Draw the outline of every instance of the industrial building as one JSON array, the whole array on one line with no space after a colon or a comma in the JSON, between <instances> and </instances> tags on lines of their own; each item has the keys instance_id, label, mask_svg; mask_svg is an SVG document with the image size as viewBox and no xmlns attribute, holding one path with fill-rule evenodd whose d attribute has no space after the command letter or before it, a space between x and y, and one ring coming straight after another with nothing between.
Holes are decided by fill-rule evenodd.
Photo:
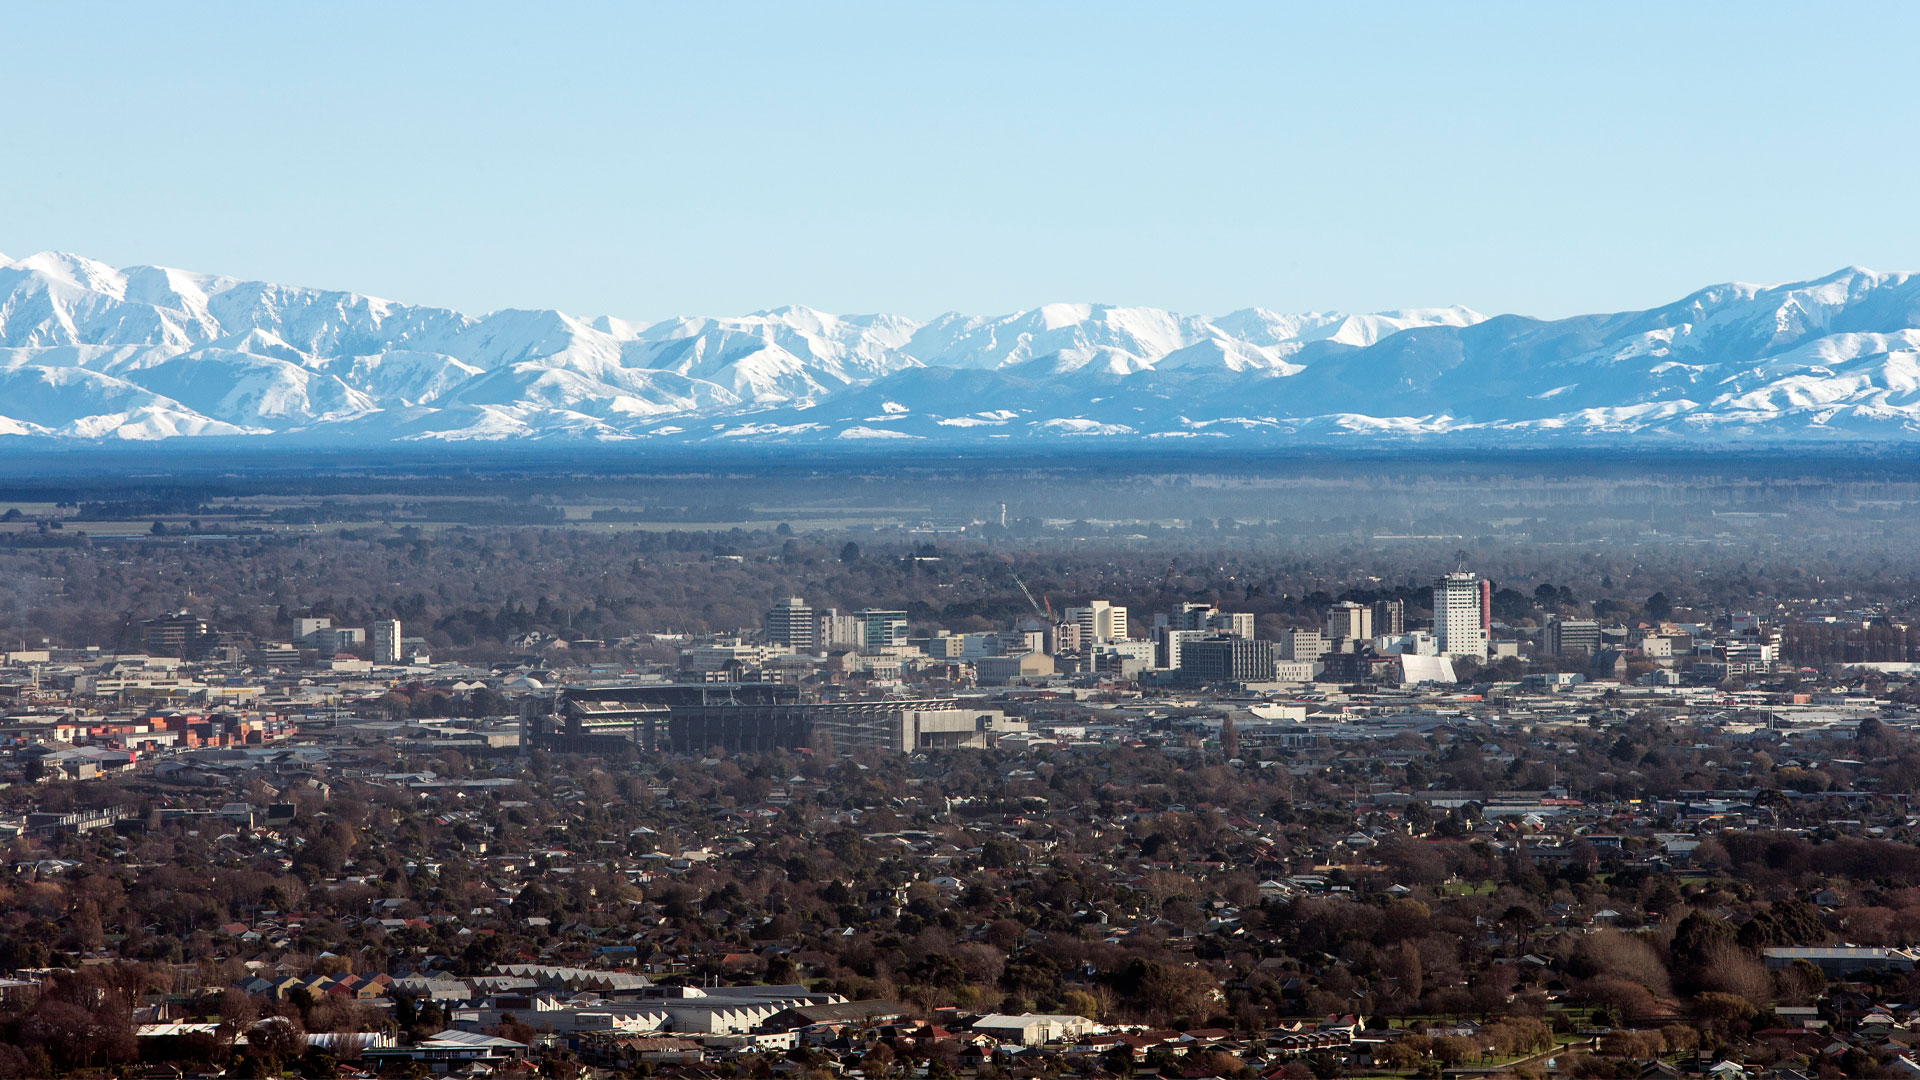
<instances>
[{"instance_id":1,"label":"industrial building","mask_svg":"<svg viewBox=\"0 0 1920 1080\"><path fill-rule=\"evenodd\" d=\"M576 753L610 753L630 745L646 752L699 754L716 747L732 752L831 748L837 752L867 748L900 752L937 749L986 747L988 730L1003 718L998 711L972 707L955 698L892 699L811 703L799 702L796 688L778 684L661 684L567 687L548 697L531 699L523 717L525 745Z\"/></svg>"}]
</instances>

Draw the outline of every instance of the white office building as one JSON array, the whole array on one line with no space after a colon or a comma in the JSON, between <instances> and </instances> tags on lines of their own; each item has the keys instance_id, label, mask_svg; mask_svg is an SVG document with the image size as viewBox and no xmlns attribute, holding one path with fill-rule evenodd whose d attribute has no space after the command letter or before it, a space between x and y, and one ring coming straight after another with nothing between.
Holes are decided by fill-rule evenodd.
<instances>
[{"instance_id":1,"label":"white office building","mask_svg":"<svg viewBox=\"0 0 1920 1080\"><path fill-rule=\"evenodd\" d=\"M1129 637L1127 608L1116 606L1105 600L1091 600L1087 606L1070 608L1065 612L1068 620L1078 625L1081 648L1090 648L1095 645L1125 640Z\"/></svg>"},{"instance_id":2,"label":"white office building","mask_svg":"<svg viewBox=\"0 0 1920 1080\"><path fill-rule=\"evenodd\" d=\"M1483 660L1487 658L1490 627L1490 583L1476 574L1464 571L1445 574L1434 586L1434 633L1442 656L1469 656Z\"/></svg>"}]
</instances>

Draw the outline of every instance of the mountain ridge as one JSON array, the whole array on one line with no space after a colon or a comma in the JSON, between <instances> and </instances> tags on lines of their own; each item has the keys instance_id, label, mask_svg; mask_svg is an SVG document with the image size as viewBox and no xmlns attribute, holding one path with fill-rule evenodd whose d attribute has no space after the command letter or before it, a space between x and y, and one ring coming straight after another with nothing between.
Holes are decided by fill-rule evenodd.
<instances>
[{"instance_id":1,"label":"mountain ridge","mask_svg":"<svg viewBox=\"0 0 1920 1080\"><path fill-rule=\"evenodd\" d=\"M1221 439L1259 445L1429 440L1502 444L1536 441L1649 439L1686 444L1883 440L1920 442L1920 279L1853 266L1798 283L1710 285L1655 308L1545 320L1452 307L1366 313L1286 313L1255 307L1208 317L1137 306L1055 303L1003 315L945 314L923 321L890 314L837 315L794 304L736 316L680 316L649 323L539 309L504 309L477 316L338 290L311 289L159 267L116 267L72 253L42 252L16 260L0 255L0 439L69 444L231 436L300 444L533 440L655 443L980 444L996 441Z\"/></svg>"}]
</instances>

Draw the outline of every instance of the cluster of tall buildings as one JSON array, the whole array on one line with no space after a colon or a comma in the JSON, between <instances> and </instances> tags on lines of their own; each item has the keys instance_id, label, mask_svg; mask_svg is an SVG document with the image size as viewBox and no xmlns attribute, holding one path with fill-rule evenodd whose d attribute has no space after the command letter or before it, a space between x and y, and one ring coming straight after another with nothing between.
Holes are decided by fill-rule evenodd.
<instances>
[{"instance_id":1,"label":"cluster of tall buildings","mask_svg":"<svg viewBox=\"0 0 1920 1080\"><path fill-rule=\"evenodd\" d=\"M1150 637L1136 637L1127 607L1101 598L1065 609L1054 619L1024 618L1007 630L964 633L937 631L928 637L909 640L907 614L899 610L859 610L848 614L812 608L802 596L778 599L764 618L764 647L818 655L854 649L866 654L911 654L975 664L982 682L1056 674L1103 672L1135 677L1151 671L1179 672L1199 681L1269 681L1276 678L1272 643L1255 641L1252 613L1223 612L1211 604L1189 603L1154 616ZM1305 679L1306 671L1289 673Z\"/></svg>"},{"instance_id":2,"label":"cluster of tall buildings","mask_svg":"<svg viewBox=\"0 0 1920 1080\"><path fill-rule=\"evenodd\" d=\"M1198 648L1202 643L1219 639L1254 640L1254 620L1252 614L1220 612L1213 604L1185 603L1175 610L1156 614L1154 618L1155 666L1169 670L1194 669L1198 665L1214 671L1224 665L1234 667L1230 647L1224 653L1215 647ZM1249 662L1243 656L1242 669Z\"/></svg>"},{"instance_id":3,"label":"cluster of tall buildings","mask_svg":"<svg viewBox=\"0 0 1920 1080\"><path fill-rule=\"evenodd\" d=\"M1406 633L1405 602L1396 598L1365 604L1349 601L1336 602L1329 610L1325 623L1324 637L1329 641L1358 640L1401 635Z\"/></svg>"},{"instance_id":4,"label":"cluster of tall buildings","mask_svg":"<svg viewBox=\"0 0 1920 1080\"><path fill-rule=\"evenodd\" d=\"M1332 668L1365 679L1374 665L1402 657L1487 659L1491 652L1491 584L1476 574L1463 571L1444 575L1434 584L1434 620L1431 631L1410 631L1404 600L1388 599L1369 604L1343 600L1331 606L1321 629L1293 628L1281 631L1277 641L1257 641L1252 613L1225 612L1208 603L1185 603L1154 615L1149 633L1136 639L1127 608L1100 598L1064 610L1058 617L1022 619L1009 630L954 634L943 631L910 641L907 613L894 610L818 611L800 597L781 598L766 615L765 646L814 655L857 650L863 653L925 654L937 659L989 665L995 674L1101 672L1193 682L1305 681ZM1046 664L1008 663L1015 657L1047 658ZM1444 665L1436 665L1435 676L1444 676Z\"/></svg>"},{"instance_id":5,"label":"cluster of tall buildings","mask_svg":"<svg viewBox=\"0 0 1920 1080\"><path fill-rule=\"evenodd\" d=\"M308 617L297 619L294 645L313 649L325 657L349 651L363 645L367 647L368 659L375 663L392 664L400 662L403 651L402 628L399 619L372 620L366 627L341 627L333 625L330 617Z\"/></svg>"},{"instance_id":6,"label":"cluster of tall buildings","mask_svg":"<svg viewBox=\"0 0 1920 1080\"><path fill-rule=\"evenodd\" d=\"M877 651L906 644L909 636L909 620L906 612L899 610L866 609L842 615L837 609L815 610L801 596L778 599L765 618L764 630L767 643L784 647L799 653L818 653L828 651L836 646Z\"/></svg>"},{"instance_id":7,"label":"cluster of tall buildings","mask_svg":"<svg viewBox=\"0 0 1920 1080\"><path fill-rule=\"evenodd\" d=\"M816 610L802 597L779 598L768 612L764 622L765 642L801 653L822 653L838 647L877 651L909 645L909 617L904 610L865 609L843 614L835 609ZM1025 620L1013 631L963 637L1007 639L1006 644L1031 645L1036 651L1067 652L1131 641L1127 609L1105 600L1091 600L1086 606L1067 608L1061 620L1050 627L1038 620ZM1004 649L994 649L993 655L1003 654Z\"/></svg>"},{"instance_id":8,"label":"cluster of tall buildings","mask_svg":"<svg viewBox=\"0 0 1920 1080\"><path fill-rule=\"evenodd\" d=\"M210 628L206 621L186 611L140 622L138 646L148 655L176 657L192 660L237 659L243 654L257 654L279 659L277 654L305 648L327 659L365 646L370 662L395 665L401 661L407 643L403 642L401 622L393 619L374 620L364 627L333 626L330 616L296 618L294 636L289 646L254 642L245 635Z\"/></svg>"}]
</instances>

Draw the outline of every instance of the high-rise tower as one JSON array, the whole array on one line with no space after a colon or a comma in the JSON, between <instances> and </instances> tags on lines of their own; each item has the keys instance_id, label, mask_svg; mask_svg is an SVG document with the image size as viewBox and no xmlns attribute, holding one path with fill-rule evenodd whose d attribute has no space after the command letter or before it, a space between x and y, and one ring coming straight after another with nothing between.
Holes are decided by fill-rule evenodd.
<instances>
[{"instance_id":1,"label":"high-rise tower","mask_svg":"<svg viewBox=\"0 0 1920 1080\"><path fill-rule=\"evenodd\" d=\"M787 597L777 600L765 619L765 635L768 643L792 648L797 652L807 653L814 650L816 625L813 610L802 597Z\"/></svg>"},{"instance_id":2,"label":"high-rise tower","mask_svg":"<svg viewBox=\"0 0 1920 1080\"><path fill-rule=\"evenodd\" d=\"M1434 628L1440 654L1450 656L1469 656L1484 659L1488 656L1490 627L1490 582L1473 573L1462 571L1445 574L1434 586Z\"/></svg>"}]
</instances>

